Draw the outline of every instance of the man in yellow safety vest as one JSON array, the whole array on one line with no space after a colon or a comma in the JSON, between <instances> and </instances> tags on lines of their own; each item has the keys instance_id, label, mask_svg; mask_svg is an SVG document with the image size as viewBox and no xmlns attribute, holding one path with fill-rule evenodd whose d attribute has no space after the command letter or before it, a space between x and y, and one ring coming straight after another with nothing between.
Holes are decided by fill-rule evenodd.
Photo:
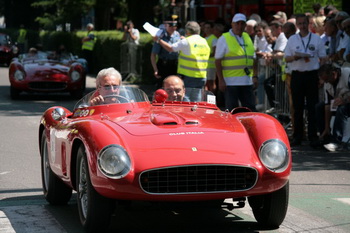
<instances>
[{"instance_id":1,"label":"man in yellow safety vest","mask_svg":"<svg viewBox=\"0 0 350 233\"><path fill-rule=\"evenodd\" d=\"M253 91L253 81L256 86L257 80L257 76L252 74L256 74L255 57L254 45L249 36L246 32L244 32L246 24L246 15L238 13L233 16L230 32L224 33L218 40L215 55L215 61L220 90L225 93L225 108L231 111L233 109L239 106L239 101L243 107L246 107L256 112L255 105L255 99Z\"/></svg>"}]
</instances>

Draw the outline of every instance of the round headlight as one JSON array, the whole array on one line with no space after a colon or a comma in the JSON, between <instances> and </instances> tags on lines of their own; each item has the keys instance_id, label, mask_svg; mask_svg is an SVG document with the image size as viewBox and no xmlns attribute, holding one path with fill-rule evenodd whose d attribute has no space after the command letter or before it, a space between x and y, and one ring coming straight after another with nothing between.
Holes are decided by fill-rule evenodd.
<instances>
[{"instance_id":1,"label":"round headlight","mask_svg":"<svg viewBox=\"0 0 350 233\"><path fill-rule=\"evenodd\" d=\"M77 71L72 71L71 73L71 77L72 81L77 81L80 77L80 73Z\"/></svg>"},{"instance_id":2,"label":"round headlight","mask_svg":"<svg viewBox=\"0 0 350 233\"><path fill-rule=\"evenodd\" d=\"M22 71L18 70L16 70L14 74L14 78L18 81L20 81L24 80L24 73Z\"/></svg>"},{"instance_id":3,"label":"round headlight","mask_svg":"<svg viewBox=\"0 0 350 233\"><path fill-rule=\"evenodd\" d=\"M12 52L13 54L17 54L19 51L18 47L17 46L13 46L12 48Z\"/></svg>"},{"instance_id":4,"label":"round headlight","mask_svg":"<svg viewBox=\"0 0 350 233\"><path fill-rule=\"evenodd\" d=\"M286 168L288 164L289 157L288 156L288 151L286 145L281 141L277 139L270 139L272 140L268 140L261 145L259 152L259 156L261 161L264 165L266 167L270 170L274 171L275 172L283 172Z\"/></svg>"},{"instance_id":5,"label":"round headlight","mask_svg":"<svg viewBox=\"0 0 350 233\"><path fill-rule=\"evenodd\" d=\"M118 179L123 177L126 176L131 169L131 163L130 158L125 149L122 147L118 145L110 145L105 147L104 147L99 154L98 161L98 166L101 172L105 175L110 178Z\"/></svg>"}]
</instances>

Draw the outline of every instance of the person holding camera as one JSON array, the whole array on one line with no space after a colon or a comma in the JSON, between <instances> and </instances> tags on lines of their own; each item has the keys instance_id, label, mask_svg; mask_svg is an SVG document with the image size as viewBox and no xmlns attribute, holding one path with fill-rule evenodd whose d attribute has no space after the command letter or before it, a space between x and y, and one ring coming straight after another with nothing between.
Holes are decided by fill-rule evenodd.
<instances>
[{"instance_id":1,"label":"person holding camera","mask_svg":"<svg viewBox=\"0 0 350 233\"><path fill-rule=\"evenodd\" d=\"M230 32L224 33L218 40L215 55L215 61L219 83L219 89L225 93L225 108L230 111L239 106L239 100L244 108L246 107L256 112L255 103L255 99L253 89L257 84L256 68L255 63L255 51L253 43L248 34L244 32L246 24L246 15L238 13L233 16Z\"/></svg>"},{"instance_id":2,"label":"person holding camera","mask_svg":"<svg viewBox=\"0 0 350 233\"><path fill-rule=\"evenodd\" d=\"M124 31L123 38L121 38L127 42L136 43L134 44L139 45L140 34L138 29L134 28L134 25L132 21L127 21L126 25L124 27Z\"/></svg>"}]
</instances>

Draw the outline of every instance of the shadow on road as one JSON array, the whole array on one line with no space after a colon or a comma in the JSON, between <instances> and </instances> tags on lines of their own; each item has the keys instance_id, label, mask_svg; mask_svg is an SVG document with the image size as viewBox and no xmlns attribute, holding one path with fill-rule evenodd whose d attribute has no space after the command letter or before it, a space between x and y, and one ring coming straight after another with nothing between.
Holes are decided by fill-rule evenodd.
<instances>
[{"instance_id":1,"label":"shadow on road","mask_svg":"<svg viewBox=\"0 0 350 233\"><path fill-rule=\"evenodd\" d=\"M230 211L221 208L194 206L187 204L154 203L146 202L133 202L129 205L117 204L116 209L111 219L111 224L108 233L118 232L139 233L150 232L154 233L159 232L165 232L170 233L174 232L189 233L197 232L206 233L218 232L222 233L243 232L252 233L264 230L274 230L272 229L264 229L254 220L238 211ZM41 228L49 227L48 224L53 220L48 217L42 221L47 221L47 223L33 223L48 212L64 229L68 233L83 233L84 231L80 223L77 206L75 193L68 205L60 206L54 206L47 204L42 195L38 195L23 197L15 197L2 200L4 202L12 203L7 209L0 203L0 208L9 220L13 228L20 230L23 226L23 221L26 221L26 228L27 232L31 232L31 226L35 229L39 224ZM27 199L27 203L24 203L23 199ZM17 208L14 203L18 202Z\"/></svg>"}]
</instances>

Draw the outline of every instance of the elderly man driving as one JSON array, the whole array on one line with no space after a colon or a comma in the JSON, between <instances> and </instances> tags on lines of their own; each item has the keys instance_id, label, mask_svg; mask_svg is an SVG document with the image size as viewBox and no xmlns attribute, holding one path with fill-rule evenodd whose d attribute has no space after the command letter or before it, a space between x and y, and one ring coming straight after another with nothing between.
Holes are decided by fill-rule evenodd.
<instances>
[{"instance_id":1,"label":"elderly man driving","mask_svg":"<svg viewBox=\"0 0 350 233\"><path fill-rule=\"evenodd\" d=\"M96 83L96 91L95 95L91 98L90 103L91 106L98 105L102 104L115 103L116 100L113 100L113 98L106 98L106 96L114 96L119 94L119 88L122 83L122 80L121 75L117 70L112 67L104 69L103 69L97 74Z\"/></svg>"}]
</instances>

